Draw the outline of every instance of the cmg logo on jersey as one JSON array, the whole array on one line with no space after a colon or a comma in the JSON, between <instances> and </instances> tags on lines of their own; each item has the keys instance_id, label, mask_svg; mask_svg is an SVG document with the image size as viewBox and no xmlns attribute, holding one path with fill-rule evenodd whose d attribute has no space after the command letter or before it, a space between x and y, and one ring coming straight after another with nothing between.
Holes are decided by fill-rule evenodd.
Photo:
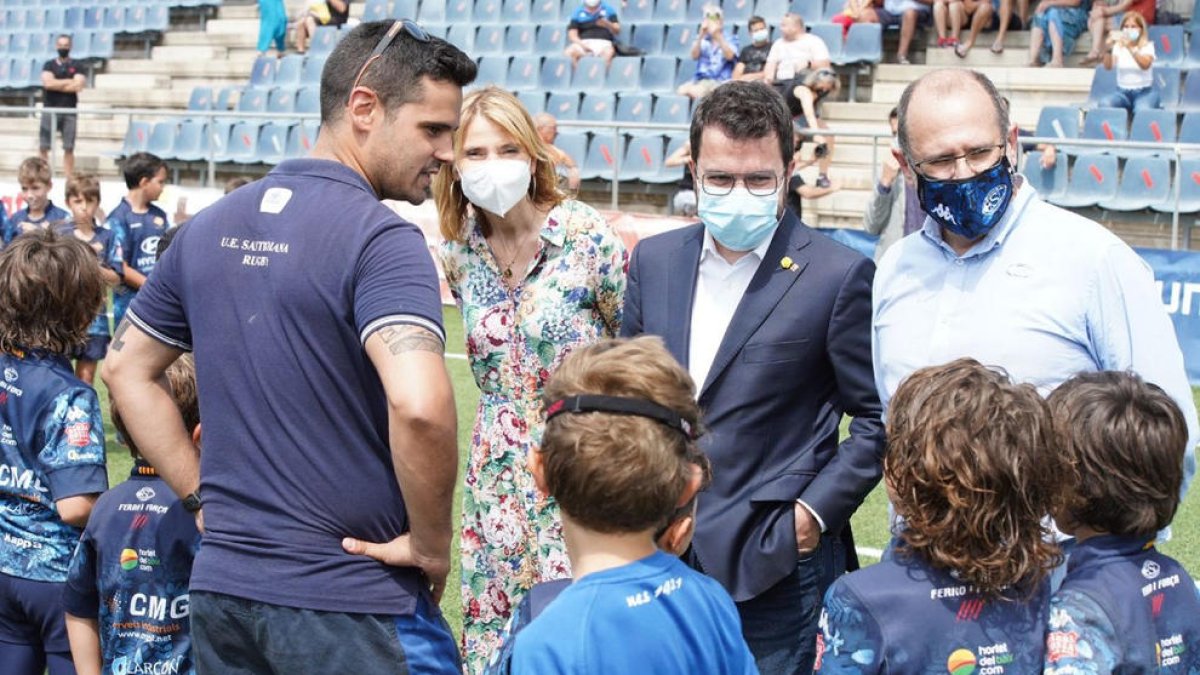
<instances>
[{"instance_id":1,"label":"cmg logo on jersey","mask_svg":"<svg viewBox=\"0 0 1200 675\"><path fill-rule=\"evenodd\" d=\"M947 670L950 675L1001 675L1006 672L1006 667L1012 663L1013 657L1006 643L1001 642L990 645L978 647L974 652L965 648L956 649L949 656L947 660Z\"/></svg>"},{"instance_id":2,"label":"cmg logo on jersey","mask_svg":"<svg viewBox=\"0 0 1200 675\"><path fill-rule=\"evenodd\" d=\"M35 475L34 470L13 465L0 464L0 488L14 488L18 491L28 493L32 491L43 493L48 493L48 489L40 483L40 479Z\"/></svg>"}]
</instances>

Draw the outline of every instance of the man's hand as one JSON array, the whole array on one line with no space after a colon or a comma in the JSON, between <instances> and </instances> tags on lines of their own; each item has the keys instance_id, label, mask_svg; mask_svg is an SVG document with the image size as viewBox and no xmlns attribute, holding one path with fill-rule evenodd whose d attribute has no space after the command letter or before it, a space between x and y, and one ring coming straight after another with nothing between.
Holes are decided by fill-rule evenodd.
<instances>
[{"instance_id":1,"label":"man's hand","mask_svg":"<svg viewBox=\"0 0 1200 675\"><path fill-rule=\"evenodd\" d=\"M343 549L350 554L367 556L385 564L398 567L415 567L421 570L429 582L435 604L439 603L444 592L450 568L449 553L448 549L440 554L432 555L422 553L413 548L411 534L404 534L386 543L371 543L348 537L342 540Z\"/></svg>"},{"instance_id":2,"label":"man's hand","mask_svg":"<svg viewBox=\"0 0 1200 675\"><path fill-rule=\"evenodd\" d=\"M1043 153L1040 160L1040 165L1043 170L1050 170L1054 168L1056 164L1056 149L1052 146L1047 146Z\"/></svg>"},{"instance_id":3,"label":"man's hand","mask_svg":"<svg viewBox=\"0 0 1200 675\"><path fill-rule=\"evenodd\" d=\"M820 538L820 528L815 519L806 507L798 502L794 504L797 548L798 553L803 556L812 552L818 546Z\"/></svg>"}]
</instances>

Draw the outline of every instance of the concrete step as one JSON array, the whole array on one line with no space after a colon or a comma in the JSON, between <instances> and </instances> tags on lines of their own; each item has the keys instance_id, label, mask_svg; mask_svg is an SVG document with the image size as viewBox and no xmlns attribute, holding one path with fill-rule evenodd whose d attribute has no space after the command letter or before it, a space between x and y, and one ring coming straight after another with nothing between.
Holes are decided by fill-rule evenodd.
<instances>
[{"instance_id":1,"label":"concrete step","mask_svg":"<svg viewBox=\"0 0 1200 675\"><path fill-rule=\"evenodd\" d=\"M168 75L162 75L131 73L100 73L95 76L93 88L98 89L158 89L171 87L172 78Z\"/></svg>"},{"instance_id":2,"label":"concrete step","mask_svg":"<svg viewBox=\"0 0 1200 675\"><path fill-rule=\"evenodd\" d=\"M188 62L225 60L230 57L230 49L214 46L157 46L152 49L151 59L157 61Z\"/></svg>"},{"instance_id":3,"label":"concrete step","mask_svg":"<svg viewBox=\"0 0 1200 675\"><path fill-rule=\"evenodd\" d=\"M81 101L92 105L123 108L127 107L166 108L185 109L187 104L190 91L168 89L156 90L130 89L86 89L78 95Z\"/></svg>"},{"instance_id":4,"label":"concrete step","mask_svg":"<svg viewBox=\"0 0 1200 675\"><path fill-rule=\"evenodd\" d=\"M214 33L197 31L185 32L170 31L164 35L160 44L164 46L178 47L192 47L196 46L211 47L240 47L255 46L257 39L257 28L253 34L221 33Z\"/></svg>"},{"instance_id":5,"label":"concrete step","mask_svg":"<svg viewBox=\"0 0 1200 675\"><path fill-rule=\"evenodd\" d=\"M1005 45L1006 53L1010 51L1027 52L1030 44L1031 31L1010 31L1006 34ZM1074 53L1084 54L1091 48L1092 40L1089 32L1085 32L1075 42ZM989 31L983 31L977 39L976 47L982 47L985 52L993 43L997 34ZM922 42L928 50L933 51L941 49L936 46L937 33L935 29L930 28L925 31L926 39ZM959 35L960 40L967 37L969 31L965 30ZM944 49L953 58L953 49ZM1048 41L1048 37L1043 39Z\"/></svg>"},{"instance_id":6,"label":"concrete step","mask_svg":"<svg viewBox=\"0 0 1200 675\"><path fill-rule=\"evenodd\" d=\"M926 52L925 65L940 67L963 67L978 68L1001 67L1028 67L1029 59L1027 48L1007 48L1004 53L997 55L989 50L990 40L985 42L982 35L980 40L965 58L959 58L952 49L929 48ZM1084 66L1080 63L1087 53L1086 48L1078 48L1064 59L1067 68L1082 67L1092 71L1092 66Z\"/></svg>"},{"instance_id":7,"label":"concrete step","mask_svg":"<svg viewBox=\"0 0 1200 675\"><path fill-rule=\"evenodd\" d=\"M256 40L259 29L259 18L230 19L221 18L208 21L206 25L206 33L211 35L226 34L232 34L253 36Z\"/></svg>"},{"instance_id":8,"label":"concrete step","mask_svg":"<svg viewBox=\"0 0 1200 675\"><path fill-rule=\"evenodd\" d=\"M109 62L105 72L110 75L125 74L150 75L182 78L247 79L253 65L253 60L239 59L208 60L189 62L146 60L132 60L118 59Z\"/></svg>"}]
</instances>

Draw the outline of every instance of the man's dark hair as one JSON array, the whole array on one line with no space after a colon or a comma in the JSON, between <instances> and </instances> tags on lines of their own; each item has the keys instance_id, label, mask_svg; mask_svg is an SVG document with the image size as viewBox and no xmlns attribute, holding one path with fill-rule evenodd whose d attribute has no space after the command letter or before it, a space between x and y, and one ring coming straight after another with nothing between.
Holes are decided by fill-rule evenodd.
<instances>
[{"instance_id":1,"label":"man's dark hair","mask_svg":"<svg viewBox=\"0 0 1200 675\"><path fill-rule=\"evenodd\" d=\"M56 45L58 40L64 39L64 38L73 43L73 38L71 34L65 33L60 33L55 39Z\"/></svg>"},{"instance_id":2,"label":"man's dark hair","mask_svg":"<svg viewBox=\"0 0 1200 675\"><path fill-rule=\"evenodd\" d=\"M359 85L373 90L389 113L405 104L422 98L421 80L425 77L442 82L451 82L461 87L469 84L475 79L477 68L473 60L457 48L444 40L432 36L425 42L415 39L403 28L379 58L374 61L362 76ZM340 119L348 101L355 78L375 48L395 22L389 20L361 23L341 40L329 57L322 72L320 88L321 118L323 125Z\"/></svg>"},{"instance_id":3,"label":"man's dark hair","mask_svg":"<svg viewBox=\"0 0 1200 675\"><path fill-rule=\"evenodd\" d=\"M888 117L889 121L898 119L899 115L899 110L898 106L894 106L890 111Z\"/></svg>"},{"instance_id":4,"label":"man's dark hair","mask_svg":"<svg viewBox=\"0 0 1200 675\"><path fill-rule=\"evenodd\" d=\"M722 84L700 102L693 115L690 130L690 144L692 161L695 166L701 153L701 140L704 129L710 127L720 128L728 137L738 140L767 138L773 133L777 136L783 165L787 166L792 158L794 145L792 120L786 104L781 96L774 88L764 86L759 82L733 81Z\"/></svg>"},{"instance_id":5,"label":"man's dark hair","mask_svg":"<svg viewBox=\"0 0 1200 675\"><path fill-rule=\"evenodd\" d=\"M746 26L752 30L755 24L761 24L766 25L766 21L762 16L754 15L749 18Z\"/></svg>"},{"instance_id":6,"label":"man's dark hair","mask_svg":"<svg viewBox=\"0 0 1200 675\"><path fill-rule=\"evenodd\" d=\"M123 164L123 174L127 188L132 189L139 187L142 179L151 179L167 166L164 160L153 154L146 152L138 152L127 158Z\"/></svg>"},{"instance_id":7,"label":"man's dark hair","mask_svg":"<svg viewBox=\"0 0 1200 675\"><path fill-rule=\"evenodd\" d=\"M175 226L165 231L159 238L156 248L156 260L160 260L167 250L180 230L181 226Z\"/></svg>"}]
</instances>

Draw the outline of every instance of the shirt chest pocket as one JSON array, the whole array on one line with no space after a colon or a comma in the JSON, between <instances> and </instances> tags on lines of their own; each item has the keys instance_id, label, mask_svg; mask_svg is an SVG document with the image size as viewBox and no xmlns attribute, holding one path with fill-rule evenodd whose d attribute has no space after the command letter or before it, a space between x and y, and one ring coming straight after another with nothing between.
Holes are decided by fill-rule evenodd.
<instances>
[{"instance_id":1,"label":"shirt chest pocket","mask_svg":"<svg viewBox=\"0 0 1200 675\"><path fill-rule=\"evenodd\" d=\"M742 351L742 361L749 364L780 364L798 362L805 358L809 350L810 343L807 338L785 341L752 343L746 345Z\"/></svg>"}]
</instances>

